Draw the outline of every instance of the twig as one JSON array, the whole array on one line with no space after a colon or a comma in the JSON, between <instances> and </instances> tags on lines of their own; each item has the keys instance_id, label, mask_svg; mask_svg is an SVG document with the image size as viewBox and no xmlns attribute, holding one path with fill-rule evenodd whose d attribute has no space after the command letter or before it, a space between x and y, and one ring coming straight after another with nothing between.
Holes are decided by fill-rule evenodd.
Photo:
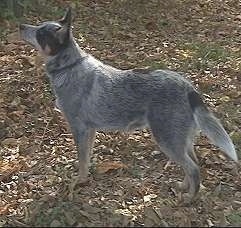
<instances>
[{"instance_id":1,"label":"twig","mask_svg":"<svg viewBox=\"0 0 241 228\"><path fill-rule=\"evenodd\" d=\"M28 225L15 219L11 221L14 225L24 227L30 227Z\"/></svg>"},{"instance_id":2,"label":"twig","mask_svg":"<svg viewBox=\"0 0 241 228\"><path fill-rule=\"evenodd\" d=\"M48 127L50 123L53 119L53 117L51 117L49 121L47 123L44 129L43 136L42 134L41 141L38 146L39 148L38 149L40 150L42 146L44 140Z\"/></svg>"}]
</instances>

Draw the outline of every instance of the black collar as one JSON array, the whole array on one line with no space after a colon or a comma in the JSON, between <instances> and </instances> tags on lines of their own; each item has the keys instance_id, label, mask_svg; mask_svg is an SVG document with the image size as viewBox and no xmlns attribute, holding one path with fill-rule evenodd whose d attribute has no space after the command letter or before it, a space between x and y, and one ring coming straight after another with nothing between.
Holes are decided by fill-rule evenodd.
<instances>
[{"instance_id":1,"label":"black collar","mask_svg":"<svg viewBox=\"0 0 241 228\"><path fill-rule=\"evenodd\" d=\"M83 61L87 56L87 55L81 58L77 58L74 62L69 64L62 67L55 68L51 69L51 67L46 66L48 73L53 74L57 74L61 72L72 68Z\"/></svg>"}]
</instances>

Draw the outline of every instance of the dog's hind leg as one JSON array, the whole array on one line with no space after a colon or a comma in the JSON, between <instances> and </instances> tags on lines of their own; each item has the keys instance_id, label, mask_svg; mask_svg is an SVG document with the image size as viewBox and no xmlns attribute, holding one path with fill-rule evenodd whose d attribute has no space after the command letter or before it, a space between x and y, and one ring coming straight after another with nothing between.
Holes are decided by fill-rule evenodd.
<instances>
[{"instance_id":1,"label":"dog's hind leg","mask_svg":"<svg viewBox=\"0 0 241 228\"><path fill-rule=\"evenodd\" d=\"M184 204L189 204L195 197L199 190L200 186L200 179L199 168L195 162L193 161L191 157L196 160L196 157L194 157L194 152L192 151L193 147L190 147L190 142L193 138L190 135L191 130L193 127L191 121L186 121L185 116L181 119L176 119L171 122L167 123L167 121L162 121L160 125L155 118L153 114L149 120L149 124L151 128L154 137L157 142L162 149L165 154L170 158L170 160L174 161L178 164L183 168L185 173L185 177L183 182L182 187L188 190L188 193L183 193ZM169 113L169 115L170 121L172 119ZM173 123L175 120L175 126Z\"/></svg>"},{"instance_id":2,"label":"dog's hind leg","mask_svg":"<svg viewBox=\"0 0 241 228\"><path fill-rule=\"evenodd\" d=\"M182 195L183 197L183 202L181 203L188 204L192 202L199 190L200 186L200 173L199 168L189 155L188 151L185 151L185 147L177 147L175 151L173 148L169 148L165 146L163 147L162 145L163 151L170 159L174 161L181 166L184 170L185 175L184 179L181 183L179 182L180 187L179 185L178 187L183 191L188 191Z\"/></svg>"},{"instance_id":3,"label":"dog's hind leg","mask_svg":"<svg viewBox=\"0 0 241 228\"><path fill-rule=\"evenodd\" d=\"M90 129L88 135L88 143L90 152L89 153L89 157L93 156L92 155L92 151L94 144L96 136L96 130L94 129Z\"/></svg>"},{"instance_id":4,"label":"dog's hind leg","mask_svg":"<svg viewBox=\"0 0 241 228\"><path fill-rule=\"evenodd\" d=\"M188 191L189 187L190 187L189 182L189 180L188 175L185 175L184 180L182 182L178 181L177 183L177 187L179 190L183 192ZM192 143L191 142L187 149L187 152L191 159L197 164L199 163L197 162L199 162L194 150Z\"/></svg>"},{"instance_id":5,"label":"dog's hind leg","mask_svg":"<svg viewBox=\"0 0 241 228\"><path fill-rule=\"evenodd\" d=\"M195 163L190 157L187 153L178 163L183 167L185 174L184 182L182 183L185 185L187 182L189 186L189 188L188 193L184 193L183 196L183 202L186 203L191 203L191 202L195 197L199 190L200 186L200 172L198 167ZM185 180L186 182L185 184Z\"/></svg>"},{"instance_id":6,"label":"dog's hind leg","mask_svg":"<svg viewBox=\"0 0 241 228\"><path fill-rule=\"evenodd\" d=\"M193 144L194 144L194 138L196 131L194 128L189 134L188 144L187 149L189 155L193 161L197 164L199 163L199 161L195 152Z\"/></svg>"}]
</instances>

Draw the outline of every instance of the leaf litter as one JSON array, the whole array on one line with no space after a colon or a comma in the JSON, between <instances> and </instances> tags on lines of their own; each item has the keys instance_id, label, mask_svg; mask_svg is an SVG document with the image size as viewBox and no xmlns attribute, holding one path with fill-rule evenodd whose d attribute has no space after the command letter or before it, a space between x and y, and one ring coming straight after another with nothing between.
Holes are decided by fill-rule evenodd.
<instances>
[{"instance_id":1,"label":"leaf litter","mask_svg":"<svg viewBox=\"0 0 241 228\"><path fill-rule=\"evenodd\" d=\"M0 135L0 225L5 226L223 226L240 225L241 204L240 200L241 182L240 167L233 171L233 163L226 160L224 156L202 136L197 141L195 148L201 165L202 185L199 199L190 207L181 207L177 205L178 193L175 188L175 183L183 178L183 173L179 166L169 162L153 141L149 130L137 131L130 135L116 132L108 134L99 131L95 144L90 179L87 185L74 189L69 200L69 186L73 175L77 170L75 163L77 158L76 151L69 129L62 116L54 110L54 101L43 66L43 61L33 49L19 41L16 35L16 28L10 22L8 35L0 44ZM74 32L79 44L87 51L105 62L124 69L135 67L167 68L184 72L203 93L205 101L221 120L225 127L231 134L235 142L240 156L241 123L240 96L240 13L241 7L238 1L160 1L153 0L147 1L138 0L132 1L91 1L84 0L70 2L75 11ZM51 7L67 6L70 1L50 1ZM38 21L38 15L30 15L32 21ZM40 15L45 21L46 15Z\"/></svg>"}]
</instances>

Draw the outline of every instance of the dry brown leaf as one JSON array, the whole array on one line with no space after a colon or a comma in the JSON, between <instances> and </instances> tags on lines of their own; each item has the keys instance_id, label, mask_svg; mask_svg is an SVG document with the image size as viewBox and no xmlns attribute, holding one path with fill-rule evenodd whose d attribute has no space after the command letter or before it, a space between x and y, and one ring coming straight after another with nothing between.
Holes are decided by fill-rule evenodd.
<instances>
[{"instance_id":1,"label":"dry brown leaf","mask_svg":"<svg viewBox=\"0 0 241 228\"><path fill-rule=\"evenodd\" d=\"M19 33L20 32L15 31L17 32L9 33L7 36L7 40L9 43L13 43L19 41L20 40Z\"/></svg>"},{"instance_id":2,"label":"dry brown leaf","mask_svg":"<svg viewBox=\"0 0 241 228\"><path fill-rule=\"evenodd\" d=\"M27 56L23 55L21 56L22 64L29 67L33 67L35 64L35 58L31 56Z\"/></svg>"},{"instance_id":3,"label":"dry brown leaf","mask_svg":"<svg viewBox=\"0 0 241 228\"><path fill-rule=\"evenodd\" d=\"M150 195L145 195L143 198L144 202L149 202L153 199L157 198L157 195L155 194L148 194Z\"/></svg>"},{"instance_id":4,"label":"dry brown leaf","mask_svg":"<svg viewBox=\"0 0 241 228\"><path fill-rule=\"evenodd\" d=\"M149 227L154 226L158 226L167 227L168 225L160 216L160 211L158 214L157 212L154 208L148 207L146 207L144 213L145 213L145 217L144 222L145 226Z\"/></svg>"},{"instance_id":5,"label":"dry brown leaf","mask_svg":"<svg viewBox=\"0 0 241 228\"><path fill-rule=\"evenodd\" d=\"M50 227L59 227L63 225L58 221L58 220L54 220L50 223Z\"/></svg>"},{"instance_id":6,"label":"dry brown leaf","mask_svg":"<svg viewBox=\"0 0 241 228\"><path fill-rule=\"evenodd\" d=\"M230 102L230 97L228 96L224 96L220 98L220 101L225 103L226 102Z\"/></svg>"},{"instance_id":7,"label":"dry brown leaf","mask_svg":"<svg viewBox=\"0 0 241 228\"><path fill-rule=\"evenodd\" d=\"M13 43L8 43L10 44L5 44L7 45L3 46L4 50L10 52L15 50L16 48L17 50L18 45L17 45Z\"/></svg>"},{"instance_id":8,"label":"dry brown leaf","mask_svg":"<svg viewBox=\"0 0 241 228\"><path fill-rule=\"evenodd\" d=\"M42 65L44 61L43 62L43 58L38 52L36 56L35 55L34 63L36 67L38 67L42 66Z\"/></svg>"},{"instance_id":9,"label":"dry brown leaf","mask_svg":"<svg viewBox=\"0 0 241 228\"><path fill-rule=\"evenodd\" d=\"M76 222L76 220L72 212L71 214L71 211L64 211L64 213L66 220L68 224L68 225L73 226Z\"/></svg>"},{"instance_id":10,"label":"dry brown leaf","mask_svg":"<svg viewBox=\"0 0 241 228\"><path fill-rule=\"evenodd\" d=\"M8 138L4 139L1 143L3 146L16 146L18 143L18 139L12 138Z\"/></svg>"},{"instance_id":11,"label":"dry brown leaf","mask_svg":"<svg viewBox=\"0 0 241 228\"><path fill-rule=\"evenodd\" d=\"M8 209L10 205L8 204L6 205L5 205L2 207L0 207L0 215L3 215L8 213Z\"/></svg>"},{"instance_id":12,"label":"dry brown leaf","mask_svg":"<svg viewBox=\"0 0 241 228\"><path fill-rule=\"evenodd\" d=\"M99 164L96 169L97 173L102 174L107 172L111 170L123 169L127 169L127 166L124 164L120 162L104 162L100 164Z\"/></svg>"},{"instance_id":13,"label":"dry brown leaf","mask_svg":"<svg viewBox=\"0 0 241 228\"><path fill-rule=\"evenodd\" d=\"M0 222L0 227L3 227L7 222L7 220L5 220L1 219Z\"/></svg>"},{"instance_id":14,"label":"dry brown leaf","mask_svg":"<svg viewBox=\"0 0 241 228\"><path fill-rule=\"evenodd\" d=\"M241 22L241 15L237 15L235 18L236 20L240 20Z\"/></svg>"},{"instance_id":15,"label":"dry brown leaf","mask_svg":"<svg viewBox=\"0 0 241 228\"><path fill-rule=\"evenodd\" d=\"M23 110L17 110L19 111L14 111L10 113L9 112L9 117L13 119L15 121L17 121L21 118L25 111Z\"/></svg>"},{"instance_id":16,"label":"dry brown leaf","mask_svg":"<svg viewBox=\"0 0 241 228\"><path fill-rule=\"evenodd\" d=\"M91 216L88 212L83 210L79 210L78 212L83 216L90 220L91 220Z\"/></svg>"},{"instance_id":17,"label":"dry brown leaf","mask_svg":"<svg viewBox=\"0 0 241 228\"><path fill-rule=\"evenodd\" d=\"M20 117L24 114L24 110L17 110L19 111L14 111L9 114L14 115L16 115L14 116Z\"/></svg>"},{"instance_id":18,"label":"dry brown leaf","mask_svg":"<svg viewBox=\"0 0 241 228\"><path fill-rule=\"evenodd\" d=\"M18 172L22 168L26 168L26 163L24 161L20 160L18 161L9 161L11 162L1 161L0 164L0 181L3 181L9 179L13 174Z\"/></svg>"}]
</instances>

